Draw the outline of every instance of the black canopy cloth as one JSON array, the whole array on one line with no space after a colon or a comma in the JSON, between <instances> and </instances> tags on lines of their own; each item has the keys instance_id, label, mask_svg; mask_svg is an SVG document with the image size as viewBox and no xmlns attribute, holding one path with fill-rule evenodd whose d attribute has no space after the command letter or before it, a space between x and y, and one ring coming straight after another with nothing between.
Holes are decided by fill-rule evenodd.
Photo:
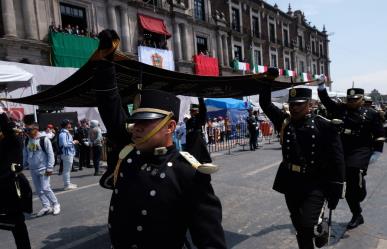
<instances>
[{"instance_id":1,"label":"black canopy cloth","mask_svg":"<svg viewBox=\"0 0 387 249\"><path fill-rule=\"evenodd\" d=\"M125 58L114 62L116 65L116 76L119 90L123 103L128 104L132 103L134 97L138 91L138 86L140 83L143 89L157 89L173 93L179 95L214 98L219 97L238 97L259 94L263 87L267 86L271 86L272 90L278 90L298 85L304 84L309 82L291 82L290 78L269 73L247 75L241 76L226 76L218 77L193 75L163 69L145 64L128 58ZM93 62L89 62L68 78L51 88L37 94L26 97L14 99L5 99L8 101L19 103L35 105L61 106L72 107L92 107L96 106L96 99L93 85L94 81Z\"/></svg>"}]
</instances>

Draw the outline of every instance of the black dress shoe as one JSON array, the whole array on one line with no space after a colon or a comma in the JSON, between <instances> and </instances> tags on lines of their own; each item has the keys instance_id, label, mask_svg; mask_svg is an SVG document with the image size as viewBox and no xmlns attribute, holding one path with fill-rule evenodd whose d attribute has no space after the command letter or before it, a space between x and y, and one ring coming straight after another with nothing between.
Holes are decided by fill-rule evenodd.
<instances>
[{"instance_id":1,"label":"black dress shoe","mask_svg":"<svg viewBox=\"0 0 387 249\"><path fill-rule=\"evenodd\" d=\"M353 216L350 222L348 223L347 228L348 230L353 229L360 225L364 223L364 219L362 215L360 214L358 215L353 215Z\"/></svg>"}]
</instances>

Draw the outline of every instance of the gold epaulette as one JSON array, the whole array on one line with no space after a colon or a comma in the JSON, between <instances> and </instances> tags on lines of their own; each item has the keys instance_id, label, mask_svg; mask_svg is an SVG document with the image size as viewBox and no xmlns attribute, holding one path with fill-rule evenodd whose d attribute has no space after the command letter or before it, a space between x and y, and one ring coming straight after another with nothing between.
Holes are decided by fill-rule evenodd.
<instances>
[{"instance_id":1,"label":"gold epaulette","mask_svg":"<svg viewBox=\"0 0 387 249\"><path fill-rule=\"evenodd\" d=\"M113 184L116 185L116 183L118 176L122 161L123 161L130 152L134 149L134 145L132 144L128 144L121 150L118 157L119 157L118 161L117 162L116 167L115 167L113 176L114 176L113 180Z\"/></svg>"},{"instance_id":2,"label":"gold epaulette","mask_svg":"<svg viewBox=\"0 0 387 249\"><path fill-rule=\"evenodd\" d=\"M180 151L180 153L192 166L195 169L202 173L206 174L210 174L214 173L218 170L218 166L210 163L201 164L194 156L189 153L184 151Z\"/></svg>"}]
</instances>

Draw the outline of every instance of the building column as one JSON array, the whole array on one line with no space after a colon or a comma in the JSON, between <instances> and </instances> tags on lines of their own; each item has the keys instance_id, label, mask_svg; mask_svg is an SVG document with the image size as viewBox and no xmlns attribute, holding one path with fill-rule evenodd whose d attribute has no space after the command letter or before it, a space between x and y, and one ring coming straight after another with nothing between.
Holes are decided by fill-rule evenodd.
<instances>
[{"instance_id":1,"label":"building column","mask_svg":"<svg viewBox=\"0 0 387 249\"><path fill-rule=\"evenodd\" d=\"M227 36L225 35L222 36L223 44L223 54L224 64L227 68L228 67L230 66L229 55L228 43Z\"/></svg>"},{"instance_id":2,"label":"building column","mask_svg":"<svg viewBox=\"0 0 387 249\"><path fill-rule=\"evenodd\" d=\"M175 57L177 61L183 60L182 59L181 40L181 35L179 25L176 21L174 21L173 26L173 37L174 47Z\"/></svg>"},{"instance_id":3,"label":"building column","mask_svg":"<svg viewBox=\"0 0 387 249\"><path fill-rule=\"evenodd\" d=\"M179 26L181 30L182 38L181 40L183 41L182 43L183 59L186 61L190 61L192 54L192 53L190 50L189 36L187 26L186 24L180 24Z\"/></svg>"},{"instance_id":4,"label":"building column","mask_svg":"<svg viewBox=\"0 0 387 249\"><path fill-rule=\"evenodd\" d=\"M36 17L34 9L34 1L28 0L22 0L22 10L24 22L24 27L27 40L28 39L32 39L36 40L38 39Z\"/></svg>"},{"instance_id":5,"label":"building column","mask_svg":"<svg viewBox=\"0 0 387 249\"><path fill-rule=\"evenodd\" d=\"M108 16L108 24L110 28L116 31L117 31L117 21L116 17L115 6L112 4L108 4L107 12Z\"/></svg>"},{"instance_id":6,"label":"building column","mask_svg":"<svg viewBox=\"0 0 387 249\"><path fill-rule=\"evenodd\" d=\"M120 7L121 15L121 33L122 49L125 53L126 52L130 51L129 42L130 33L129 31L128 14L128 10L126 6L122 6Z\"/></svg>"},{"instance_id":7,"label":"building column","mask_svg":"<svg viewBox=\"0 0 387 249\"><path fill-rule=\"evenodd\" d=\"M2 13L3 19L4 35L7 36L16 37L17 33L16 32L16 23L15 12L14 7L13 0L1 0Z\"/></svg>"},{"instance_id":8,"label":"building column","mask_svg":"<svg viewBox=\"0 0 387 249\"><path fill-rule=\"evenodd\" d=\"M220 33L218 33L217 36L217 54L218 60L220 64L221 68L222 67L224 66L223 51L222 37Z\"/></svg>"}]
</instances>

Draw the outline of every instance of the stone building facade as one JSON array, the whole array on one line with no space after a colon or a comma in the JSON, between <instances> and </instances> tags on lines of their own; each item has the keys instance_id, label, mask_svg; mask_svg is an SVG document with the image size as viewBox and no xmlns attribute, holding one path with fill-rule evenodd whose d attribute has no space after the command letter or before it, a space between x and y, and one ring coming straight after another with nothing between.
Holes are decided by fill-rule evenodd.
<instances>
[{"instance_id":1,"label":"stone building facade","mask_svg":"<svg viewBox=\"0 0 387 249\"><path fill-rule=\"evenodd\" d=\"M88 30L97 33L106 28L116 29L121 38L121 50L129 55L136 57L138 45L143 35L138 19L139 14L145 15L163 20L167 29L172 35L167 41L167 47L173 51L177 71L193 73L193 67L192 56L197 54L205 48L209 55L218 58L221 75L229 75L235 73L230 67L232 59L236 58L240 61L246 61L261 65L271 66L313 74L326 74L329 78L329 42L327 32L324 27L322 31L312 27L300 10L292 11L290 5L287 13L261 0L1 0L0 12L2 16L0 23L0 59L14 61L46 65L50 64L50 50L48 40L48 31L51 24L65 26L68 21L75 20L81 21ZM73 14L68 15L67 10Z\"/></svg>"}]
</instances>

